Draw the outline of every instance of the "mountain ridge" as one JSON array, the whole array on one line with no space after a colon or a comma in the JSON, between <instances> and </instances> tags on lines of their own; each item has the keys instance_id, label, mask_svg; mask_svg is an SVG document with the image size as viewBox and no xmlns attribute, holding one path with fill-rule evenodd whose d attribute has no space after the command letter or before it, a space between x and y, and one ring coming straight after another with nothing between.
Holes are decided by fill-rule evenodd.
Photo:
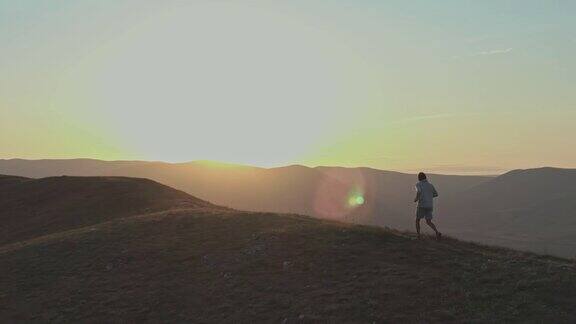
<instances>
[{"instance_id":1,"label":"mountain ridge","mask_svg":"<svg viewBox=\"0 0 576 324\"><path fill-rule=\"evenodd\" d=\"M214 205L148 179L143 179L123 177L77 177L65 176L34 179L1 176L0 181L0 221L2 225L0 232L0 245L20 241L41 235L97 223L101 221L132 214L137 214L145 211L164 210L168 207L210 207L217 208ZM2 181L10 178L15 181Z\"/></svg>"},{"instance_id":2,"label":"mountain ridge","mask_svg":"<svg viewBox=\"0 0 576 324\"><path fill-rule=\"evenodd\" d=\"M265 168L219 164L204 161L176 164L157 162L104 162L96 160L82 160L79 164L75 160L13 161L0 160L0 174L11 170L20 175L32 176L69 174L74 175L142 177L152 179L216 204L240 210L302 214L322 218L408 230L413 228L415 175L369 168L287 166L278 168ZM441 194L435 206L435 216L441 229L459 238L567 257L576 256L576 245L564 239L576 230L573 212L572 183L576 183L576 174L573 169L546 167L545 168L513 170L499 176L470 176L429 174L429 178ZM361 196L362 204L349 203L352 196Z\"/></svg>"}]
</instances>

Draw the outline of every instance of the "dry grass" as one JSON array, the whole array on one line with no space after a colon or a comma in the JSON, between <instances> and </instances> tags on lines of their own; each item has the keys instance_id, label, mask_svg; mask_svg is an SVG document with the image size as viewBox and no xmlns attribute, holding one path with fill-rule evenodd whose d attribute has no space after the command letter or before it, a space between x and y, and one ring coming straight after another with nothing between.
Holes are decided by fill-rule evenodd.
<instances>
[{"instance_id":1,"label":"dry grass","mask_svg":"<svg viewBox=\"0 0 576 324\"><path fill-rule=\"evenodd\" d=\"M4 322L27 321L48 322L192 321L197 323L220 322L392 322L426 323L473 322L576 322L576 266L569 261L502 249L490 248L449 239L439 242L430 239L414 240L410 235L377 228L329 222L299 216L196 209L172 211L120 219L48 236L0 249L0 320Z\"/></svg>"}]
</instances>

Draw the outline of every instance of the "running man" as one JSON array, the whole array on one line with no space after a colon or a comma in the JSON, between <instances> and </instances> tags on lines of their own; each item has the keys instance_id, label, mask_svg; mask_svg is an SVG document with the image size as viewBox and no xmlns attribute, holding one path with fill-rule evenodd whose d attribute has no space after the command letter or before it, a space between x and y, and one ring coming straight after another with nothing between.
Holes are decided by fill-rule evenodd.
<instances>
[{"instance_id":1,"label":"running man","mask_svg":"<svg viewBox=\"0 0 576 324\"><path fill-rule=\"evenodd\" d=\"M414 202L417 202L416 223L415 221L418 238L420 238L420 219L425 218L427 224L435 231L437 240L441 239L441 233L437 230L436 226L432 223L433 213L433 198L437 197L438 193L432 184L427 181L426 175L421 171L418 175L418 179L419 181L416 185L416 189L417 193Z\"/></svg>"}]
</instances>

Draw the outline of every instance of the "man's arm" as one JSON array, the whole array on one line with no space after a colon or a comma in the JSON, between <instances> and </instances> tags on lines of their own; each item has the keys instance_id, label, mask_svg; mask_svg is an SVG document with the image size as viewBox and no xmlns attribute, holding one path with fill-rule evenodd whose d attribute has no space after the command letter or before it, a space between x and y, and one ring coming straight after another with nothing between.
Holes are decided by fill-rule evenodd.
<instances>
[{"instance_id":1,"label":"man's arm","mask_svg":"<svg viewBox=\"0 0 576 324\"><path fill-rule=\"evenodd\" d=\"M436 187L432 186L433 193L433 197L438 197L438 193L435 188Z\"/></svg>"}]
</instances>

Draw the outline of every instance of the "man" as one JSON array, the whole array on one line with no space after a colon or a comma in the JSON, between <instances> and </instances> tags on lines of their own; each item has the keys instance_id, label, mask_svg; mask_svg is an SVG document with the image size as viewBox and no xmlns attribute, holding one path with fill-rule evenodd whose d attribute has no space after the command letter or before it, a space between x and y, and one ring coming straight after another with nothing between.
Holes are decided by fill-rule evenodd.
<instances>
[{"instance_id":1,"label":"man","mask_svg":"<svg viewBox=\"0 0 576 324\"><path fill-rule=\"evenodd\" d=\"M433 214L433 198L437 197L438 193L432 184L427 181L426 175L422 171L418 175L418 179L419 181L416 185L416 189L417 193L414 202L418 203L417 207L416 218L416 230L419 239L420 237L420 219L425 218L427 224L433 229L436 234L437 241L441 239L441 234L436 227L432 222Z\"/></svg>"}]
</instances>

